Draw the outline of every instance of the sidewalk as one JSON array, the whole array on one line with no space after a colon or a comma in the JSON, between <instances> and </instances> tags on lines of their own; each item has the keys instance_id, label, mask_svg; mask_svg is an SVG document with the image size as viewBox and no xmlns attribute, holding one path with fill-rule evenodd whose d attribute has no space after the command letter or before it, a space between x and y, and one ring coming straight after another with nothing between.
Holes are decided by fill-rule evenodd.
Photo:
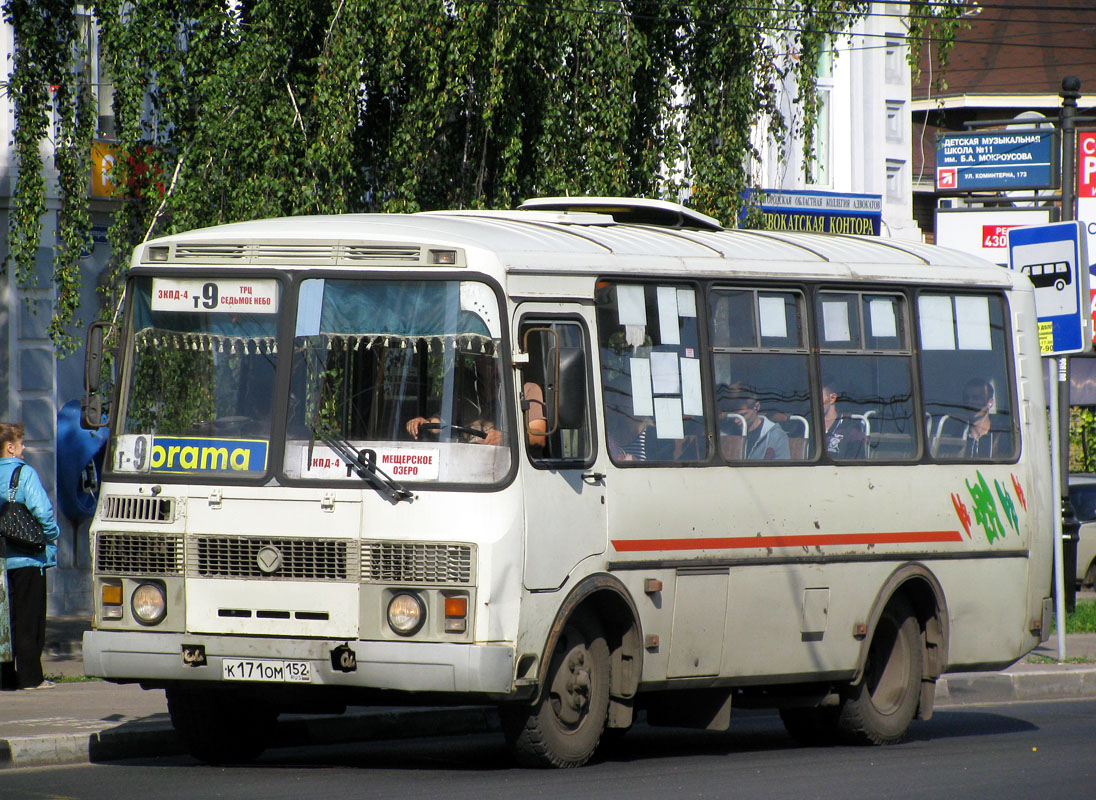
<instances>
[{"instance_id":1,"label":"sidewalk","mask_svg":"<svg viewBox=\"0 0 1096 800\"><path fill-rule=\"evenodd\" d=\"M178 754L186 751L172 729L162 690L146 691L135 685L121 686L98 680L60 684L48 691L0 692L0 769ZM996 673L960 673L942 676L937 685L936 704L937 709L977 703L1096 697L1096 634L1069 634L1066 644L1066 659L1085 658L1085 663L1031 663L1032 656L1057 657L1057 641L1052 638L1007 671ZM290 715L280 718L274 747L343 742L348 741L498 731L497 714L488 707L452 708L355 708L340 716ZM83 620L52 619L48 621L44 667L47 675L82 676L81 637L88 624Z\"/></svg>"}]
</instances>

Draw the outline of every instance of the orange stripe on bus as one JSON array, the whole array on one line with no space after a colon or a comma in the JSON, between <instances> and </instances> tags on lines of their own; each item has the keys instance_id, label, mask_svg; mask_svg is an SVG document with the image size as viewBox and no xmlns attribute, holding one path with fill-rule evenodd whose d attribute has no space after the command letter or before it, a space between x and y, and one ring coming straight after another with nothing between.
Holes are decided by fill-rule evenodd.
<instances>
[{"instance_id":1,"label":"orange stripe on bus","mask_svg":"<svg viewBox=\"0 0 1096 800\"><path fill-rule=\"evenodd\" d=\"M891 544L963 542L963 538L957 530L947 531L918 531L902 532L790 535L714 538L648 539L612 540L613 547L620 552L631 552L669 550L696 550L741 549Z\"/></svg>"}]
</instances>

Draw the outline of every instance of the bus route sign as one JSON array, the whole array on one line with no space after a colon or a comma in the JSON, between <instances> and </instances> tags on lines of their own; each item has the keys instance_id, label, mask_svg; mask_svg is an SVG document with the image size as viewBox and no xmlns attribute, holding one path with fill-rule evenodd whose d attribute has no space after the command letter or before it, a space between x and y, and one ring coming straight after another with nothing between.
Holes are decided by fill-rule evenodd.
<instances>
[{"instance_id":1,"label":"bus route sign","mask_svg":"<svg viewBox=\"0 0 1096 800\"><path fill-rule=\"evenodd\" d=\"M1089 300L1089 274L1083 226L1080 222L1072 221L1039 226L1011 229L1007 230L1009 253L1009 268L1027 274L1034 287L1041 355L1049 356L1090 351L1092 339Z\"/></svg>"}]
</instances>

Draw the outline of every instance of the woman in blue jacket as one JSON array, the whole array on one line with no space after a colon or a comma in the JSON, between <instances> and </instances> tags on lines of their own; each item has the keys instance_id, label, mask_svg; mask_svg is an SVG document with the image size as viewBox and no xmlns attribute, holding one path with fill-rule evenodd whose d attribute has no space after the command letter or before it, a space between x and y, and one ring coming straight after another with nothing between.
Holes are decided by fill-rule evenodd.
<instances>
[{"instance_id":1,"label":"woman in blue jacket","mask_svg":"<svg viewBox=\"0 0 1096 800\"><path fill-rule=\"evenodd\" d=\"M53 683L44 679L40 656L44 650L46 607L46 569L56 565L57 542L59 531L49 498L36 471L22 460L24 449L24 426L20 423L0 423L0 506L7 502L10 480L16 468L22 465L15 501L24 503L43 526L47 544L45 551L38 554L26 554L7 549L6 563L14 663L3 663L1 673L3 688L20 689L52 688Z\"/></svg>"}]
</instances>

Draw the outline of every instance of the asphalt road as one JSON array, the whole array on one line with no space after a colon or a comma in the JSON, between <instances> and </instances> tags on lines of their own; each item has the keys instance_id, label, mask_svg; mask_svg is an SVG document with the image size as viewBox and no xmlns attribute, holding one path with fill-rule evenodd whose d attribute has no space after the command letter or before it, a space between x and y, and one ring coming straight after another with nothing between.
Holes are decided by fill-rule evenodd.
<instances>
[{"instance_id":1,"label":"asphalt road","mask_svg":"<svg viewBox=\"0 0 1096 800\"><path fill-rule=\"evenodd\" d=\"M588 767L567 771L522 770L513 766L499 734L430 738L409 741L273 750L254 765L224 768L203 766L186 756L64 767L29 768L0 774L0 797L10 800L25 798L150 798L287 798L317 797L466 799L591 797L636 800L677 798L754 798L802 800L809 798L962 798L966 800L1032 797L1047 800L1088 796L1096 776L1096 700L985 705L939 711L932 721L916 723L910 741L889 748L800 748L787 737L777 717L768 713L739 714L728 732L719 734L638 726Z\"/></svg>"}]
</instances>

